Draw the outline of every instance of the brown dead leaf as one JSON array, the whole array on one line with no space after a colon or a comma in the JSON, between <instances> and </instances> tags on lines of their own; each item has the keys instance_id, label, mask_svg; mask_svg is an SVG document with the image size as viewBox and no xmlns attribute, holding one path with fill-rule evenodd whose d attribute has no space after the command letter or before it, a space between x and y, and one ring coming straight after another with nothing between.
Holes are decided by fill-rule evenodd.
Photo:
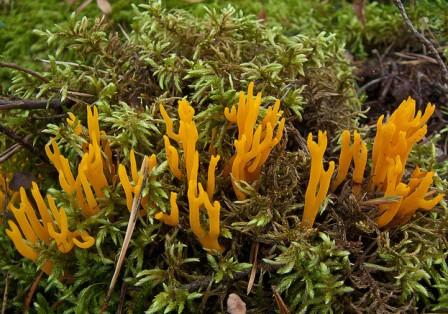
<instances>
[{"instance_id":1,"label":"brown dead leaf","mask_svg":"<svg viewBox=\"0 0 448 314\"><path fill-rule=\"evenodd\" d=\"M108 1L109 0L97 0L97 5L100 10L106 15L109 15L112 11L112 7Z\"/></svg>"},{"instance_id":2,"label":"brown dead leaf","mask_svg":"<svg viewBox=\"0 0 448 314\"><path fill-rule=\"evenodd\" d=\"M250 257L250 264L251 262L253 266L252 267L249 279L247 289L247 295L249 295L253 286L255 280L257 267L257 261L258 255L259 243L257 242L253 242L252 245Z\"/></svg>"},{"instance_id":3,"label":"brown dead leaf","mask_svg":"<svg viewBox=\"0 0 448 314\"><path fill-rule=\"evenodd\" d=\"M353 9L358 19L362 25L363 26L365 26L365 0L354 0L352 4Z\"/></svg>"}]
</instances>

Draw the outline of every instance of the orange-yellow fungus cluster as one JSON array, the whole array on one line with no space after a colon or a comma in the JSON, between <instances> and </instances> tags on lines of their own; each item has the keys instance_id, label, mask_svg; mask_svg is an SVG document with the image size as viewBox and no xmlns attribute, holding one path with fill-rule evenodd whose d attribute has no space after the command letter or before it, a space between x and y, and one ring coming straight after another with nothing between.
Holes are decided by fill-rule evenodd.
<instances>
[{"instance_id":1,"label":"orange-yellow fungus cluster","mask_svg":"<svg viewBox=\"0 0 448 314\"><path fill-rule=\"evenodd\" d=\"M254 83L252 81L248 87L247 96L240 91L238 107L232 106L231 110L225 108L224 114L228 121L232 123L236 123L238 128L238 138L234 143L236 151L232 159L232 166L231 168L233 188L238 199L242 200L247 197L238 187L236 183L242 180L252 184L259 176L262 166L266 161L273 147L277 145L282 136L285 122L285 118L279 119L282 115L282 111L279 111L280 107L280 100L277 99L273 107L268 107L266 114L261 123L256 127L257 120L261 103L261 92L255 98L253 94ZM274 130L277 126L276 134L274 136Z\"/></svg>"},{"instance_id":2,"label":"orange-yellow fungus cluster","mask_svg":"<svg viewBox=\"0 0 448 314\"><path fill-rule=\"evenodd\" d=\"M107 140L102 141L105 154L107 158L109 168L106 167L106 163L101 146L101 138L98 119L98 112L95 106L92 110L87 106L88 127L90 142L78 166L78 171L76 179L71 170L69 162L60 152L56 142L53 138L50 143L46 145L45 149L48 157L52 162L59 174L59 181L62 188L66 193L71 195L75 194L77 203L84 215L89 216L96 214L99 210L96 198L104 197L103 189L108 186L108 182L106 178L105 170L111 171L111 152Z\"/></svg>"},{"instance_id":3,"label":"orange-yellow fungus cluster","mask_svg":"<svg viewBox=\"0 0 448 314\"><path fill-rule=\"evenodd\" d=\"M179 126L179 130L177 134L173 131L173 122L167 113L163 105L160 105L160 110L163 118L166 124L166 134L164 138L166 154L170 169L174 176L181 180L185 175L188 183L189 220L192 231L198 239L204 248L221 251L222 249L218 241L220 230L220 203L217 201L212 202L215 186L215 172L220 156L212 156L209 164L206 193L202 185L198 180L199 160L199 154L196 148L196 144L198 137L198 132L193 119L195 111L185 99L178 102ZM176 226L179 222L179 210L176 201L177 197L177 193L171 193L170 197L171 211L170 215L160 212L156 214L155 218L169 225ZM179 155L177 149L171 145L170 139L174 140L182 147L185 173L182 172L179 165ZM202 207L206 207L209 224L209 228L208 232L201 227L200 210Z\"/></svg>"},{"instance_id":4,"label":"orange-yellow fungus cluster","mask_svg":"<svg viewBox=\"0 0 448 314\"><path fill-rule=\"evenodd\" d=\"M421 140L426 135L427 129L426 123L434 112L436 106L428 104L423 115L420 109L415 115L416 105L415 100L410 98L402 102L398 108L394 111L386 123L383 124L384 114L378 119L376 136L373 144L372 155L371 189L384 191L386 189L387 181L386 177L389 158L395 159L396 155L400 158L403 168L397 179L399 182L403 175L406 162L414 144Z\"/></svg>"},{"instance_id":5,"label":"orange-yellow fungus cluster","mask_svg":"<svg viewBox=\"0 0 448 314\"><path fill-rule=\"evenodd\" d=\"M383 124L384 114L378 119L376 136L373 144L371 177L368 185L370 191L383 192L385 197L397 197L397 201L387 204L379 204L380 215L377 219L377 223L380 228L406 223L418 209L430 210L444 198L442 193L431 199L426 199L435 172L422 172L418 167L412 174L408 184L402 182L408 157L414 145L424 137L427 131L427 122L435 110L435 106L428 104L423 114L420 110L416 113L416 101L409 97L395 110L387 121ZM355 130L354 143L350 148L350 132L346 129L341 135L341 150L339 161L338 173L332 185L333 191L346 179L352 158L354 162L353 179L354 184L353 188L355 193L360 189L367 159L367 148Z\"/></svg>"},{"instance_id":6,"label":"orange-yellow fungus cluster","mask_svg":"<svg viewBox=\"0 0 448 314\"><path fill-rule=\"evenodd\" d=\"M134 150L130 150L130 162L132 185L128 175L126 169L124 165L120 164L118 169L118 173L121 184L125 193L126 198L126 202L128 210L131 211L134 197L139 194L143 184L143 175L138 171L135 156ZM156 157L154 154L149 157L148 173L150 173L157 164ZM142 199L142 205L145 205L147 202L147 197L144 199Z\"/></svg>"},{"instance_id":7,"label":"orange-yellow fungus cluster","mask_svg":"<svg viewBox=\"0 0 448 314\"><path fill-rule=\"evenodd\" d=\"M418 209L430 210L438 204L443 198L443 194L438 195L431 199L426 198L429 192L429 188L432 183L434 172L423 172L417 167L412 174L408 184L402 182L403 177L408 157L414 145L424 137L427 131L427 122L436 109L434 105L428 104L423 114L420 110L416 113L415 99L409 98L395 110L386 123L383 124L384 116L379 117L377 124L377 131L372 150L372 166L370 188L376 191L383 191L385 196L397 195L400 199L396 203L380 205L381 215L377 218L378 227L406 223Z\"/></svg>"},{"instance_id":8,"label":"orange-yellow fungus cluster","mask_svg":"<svg viewBox=\"0 0 448 314\"><path fill-rule=\"evenodd\" d=\"M330 185L330 181L334 171L335 165L333 161L330 162L326 172L323 166L323 158L327 145L327 137L326 132L318 131L318 143L314 142L311 132L308 136L307 141L307 146L311 156L311 164L309 180L305 195L304 214L303 213L302 223L309 228L313 225L319 209L327 194Z\"/></svg>"},{"instance_id":9,"label":"orange-yellow fungus cluster","mask_svg":"<svg viewBox=\"0 0 448 314\"><path fill-rule=\"evenodd\" d=\"M15 217L16 222L8 220L9 228L5 231L9 238L10 238L21 255L35 262L38 257L38 253L33 246L40 240L48 246L52 240L56 242L58 250L64 253L68 253L75 245L80 248L86 249L92 246L96 240L85 231L77 230L73 232L69 230L67 216L63 208L58 209L53 198L47 194L47 200L50 210L43 198L36 183L32 182L31 192L39 214L40 220L36 214L36 210L30 201L23 186L20 189L20 205L17 209L11 202L8 207ZM47 261L43 266L42 270L48 274L51 272L51 262Z\"/></svg>"}]
</instances>

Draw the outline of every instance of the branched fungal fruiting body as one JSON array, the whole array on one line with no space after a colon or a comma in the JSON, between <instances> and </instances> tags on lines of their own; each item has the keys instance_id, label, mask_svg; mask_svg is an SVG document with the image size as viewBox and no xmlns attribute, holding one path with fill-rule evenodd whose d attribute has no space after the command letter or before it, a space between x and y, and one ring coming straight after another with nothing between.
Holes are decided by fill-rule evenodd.
<instances>
[{"instance_id":1,"label":"branched fungal fruiting body","mask_svg":"<svg viewBox=\"0 0 448 314\"><path fill-rule=\"evenodd\" d=\"M84 153L78 166L78 173L76 179L71 170L69 162L60 152L56 141L53 139L46 145L45 150L47 155L59 173L59 181L61 186L66 193L70 195L75 194L78 206L82 209L83 214L90 217L99 211L98 204L96 197L104 197L103 189L108 186L105 169L108 169L111 174L113 167L111 164L111 152L107 140L104 140L102 145L109 160L104 160L103 152L100 146L101 142L101 133L99 127L97 107L93 107L93 111L87 106L88 128L90 142L87 149Z\"/></svg>"},{"instance_id":2,"label":"branched fungal fruiting body","mask_svg":"<svg viewBox=\"0 0 448 314\"><path fill-rule=\"evenodd\" d=\"M86 249L92 246L96 240L86 232L78 230L71 232L68 227L68 222L66 214L63 208L58 209L53 198L47 194L47 199L50 210L50 212L42 196L36 183L33 181L31 192L38 211L41 219L39 219L33 206L29 200L24 188L20 187L20 205L17 209L12 203L8 207L13 214L16 221L8 220L9 228L5 231L9 238L10 238L21 255L35 262L38 257L38 253L32 244L36 244L39 240L49 245L51 241L55 241L58 249L63 253L67 253L72 250L75 245L81 248ZM51 272L51 262L47 261L43 266L43 271L48 274Z\"/></svg>"},{"instance_id":3,"label":"branched fungal fruiting body","mask_svg":"<svg viewBox=\"0 0 448 314\"><path fill-rule=\"evenodd\" d=\"M120 164L118 170L119 179L125 193L126 199L127 208L131 213L133 200L135 196L140 194L143 182L143 178L142 174L138 172L135 156L134 150L131 148L130 155L130 160L131 178L133 182L133 185L129 179L126 168L123 164ZM148 167L148 173L150 173L157 164L156 156L153 154L148 158L149 162ZM147 202L147 200L142 200L142 204Z\"/></svg>"},{"instance_id":4,"label":"branched fungal fruiting body","mask_svg":"<svg viewBox=\"0 0 448 314\"><path fill-rule=\"evenodd\" d=\"M177 134L173 130L173 122L167 113L163 105L160 105L161 114L166 124L166 134L164 137L165 149L169 167L172 173L176 178L180 179L185 178L179 165L179 154L175 147L171 145L170 139L174 140L182 147L184 155L184 165L188 187L187 195L189 206L189 221L192 230L204 248L218 251L222 251L222 247L219 244L218 239L220 231L220 202L214 201L212 205L212 200L215 188L215 172L220 156L212 156L209 165L207 183L207 193L203 188L202 184L198 181L199 159L199 154L196 148L196 143L198 139L198 132L195 124L193 120L194 114L194 110L186 100L181 100L178 102L179 126L179 130ZM179 224L179 210L176 202L177 198L177 193L171 193L170 197L171 213L168 215L162 212L156 213L155 218L168 225L175 226ZM200 210L203 205L206 208L209 222L209 228L208 232L201 227L200 218Z\"/></svg>"},{"instance_id":5,"label":"branched fungal fruiting body","mask_svg":"<svg viewBox=\"0 0 448 314\"><path fill-rule=\"evenodd\" d=\"M367 162L367 149L366 144L362 140L359 133L356 131L354 131L354 136L353 143L354 144L350 145L350 134L349 130L344 130L341 136L341 149L339 159L339 163L336 177L332 184L332 190L335 191L340 184L346 179L352 160L354 164L353 179L356 188L358 189L362 183L365 169Z\"/></svg>"},{"instance_id":6,"label":"branched fungal fruiting body","mask_svg":"<svg viewBox=\"0 0 448 314\"><path fill-rule=\"evenodd\" d=\"M428 104L423 115L420 110L415 114L416 105L415 100L409 97L407 100L403 101L390 117L387 122L383 124L384 114L379 118L377 124L377 131L372 150L372 163L371 180L370 184L371 190L382 191L386 190L387 158L394 158L398 155L404 167L414 144L421 140L425 135L427 131L426 123L435 110L435 105ZM403 177L404 169L398 177L398 181Z\"/></svg>"},{"instance_id":7,"label":"branched fungal fruiting body","mask_svg":"<svg viewBox=\"0 0 448 314\"><path fill-rule=\"evenodd\" d=\"M335 165L333 161L330 162L326 172L323 166L323 158L327 145L327 137L326 132L318 131L318 143L314 142L310 132L307 139L307 144L311 157L311 164L309 180L305 195L304 211L302 221L305 227L310 228L313 226L316 217L319 209L327 194L330 185L330 181L334 171Z\"/></svg>"},{"instance_id":8,"label":"branched fungal fruiting body","mask_svg":"<svg viewBox=\"0 0 448 314\"><path fill-rule=\"evenodd\" d=\"M408 157L414 145L423 138L427 131L427 122L435 110L435 106L428 104L424 113L419 110L416 114L415 100L409 98L400 104L384 124L384 114L377 120L377 130L372 149L372 166L369 187L370 191L383 192L385 197L397 197L397 200L389 204L383 204L379 205L380 214L376 221L380 228L388 227L407 222L418 209L430 210L443 199L443 194L439 194L431 199L426 199L435 172L423 172L417 167L411 176L408 185L402 182ZM350 147L350 134L346 129L341 135L341 150L339 161L338 173L332 185L333 191L346 179L352 158L354 162L353 179L354 184L353 188L354 194L359 194L367 159L367 148L357 132L354 133L354 144Z\"/></svg>"},{"instance_id":9,"label":"branched fungal fruiting body","mask_svg":"<svg viewBox=\"0 0 448 314\"><path fill-rule=\"evenodd\" d=\"M242 200L247 197L238 187L236 182L242 180L251 183L258 179L262 167L268 157L274 146L278 144L282 136L285 122L285 118L279 119L283 112L279 111L280 107L280 100L277 99L273 107L268 107L266 114L261 123L256 127L257 120L261 103L261 92L255 98L253 94L254 83L252 81L248 87L247 97L240 91L238 109L234 106L230 109L225 107L224 114L228 121L232 123L236 123L238 128L238 139L233 142L236 150L235 154L232 158L232 166L231 168L233 188L238 199ZM274 130L276 126L278 128L274 137Z\"/></svg>"}]
</instances>

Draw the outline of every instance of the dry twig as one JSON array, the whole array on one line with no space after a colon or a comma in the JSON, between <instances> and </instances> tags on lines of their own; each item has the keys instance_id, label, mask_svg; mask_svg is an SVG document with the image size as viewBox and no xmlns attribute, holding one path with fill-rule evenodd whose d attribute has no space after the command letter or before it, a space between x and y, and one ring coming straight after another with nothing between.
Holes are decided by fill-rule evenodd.
<instances>
[{"instance_id":1,"label":"dry twig","mask_svg":"<svg viewBox=\"0 0 448 314\"><path fill-rule=\"evenodd\" d=\"M115 269L109 288L105 301L103 305L102 312L106 311L110 298L115 286L122 267L123 265L127 250L136 224L137 218L137 214L140 206L142 193L145 185L148 173L148 160L146 156L143 160L140 171L142 174L143 179L143 183L139 193L134 196L132 207L123 244L121 249Z\"/></svg>"},{"instance_id":2,"label":"dry twig","mask_svg":"<svg viewBox=\"0 0 448 314\"><path fill-rule=\"evenodd\" d=\"M49 81L47 78L36 72L30 69L28 69L13 63L0 62L0 67L2 67L14 69L28 74L37 78L42 81L46 83L50 82Z\"/></svg>"},{"instance_id":3,"label":"dry twig","mask_svg":"<svg viewBox=\"0 0 448 314\"><path fill-rule=\"evenodd\" d=\"M8 100L0 99L0 110L23 109L27 110L30 109L34 109L57 108L63 105L69 102L62 102L59 100L49 100L45 99L31 100Z\"/></svg>"},{"instance_id":4,"label":"dry twig","mask_svg":"<svg viewBox=\"0 0 448 314\"><path fill-rule=\"evenodd\" d=\"M35 279L26 297L24 305L24 313L26 313L29 311L31 302L34 295L38 287L42 277L43 273L41 270Z\"/></svg>"},{"instance_id":5,"label":"dry twig","mask_svg":"<svg viewBox=\"0 0 448 314\"><path fill-rule=\"evenodd\" d=\"M7 301L8 296L9 280L9 273L7 273L5 279L5 285L4 290L2 303L1 314L5 314L6 313Z\"/></svg>"},{"instance_id":6,"label":"dry twig","mask_svg":"<svg viewBox=\"0 0 448 314\"><path fill-rule=\"evenodd\" d=\"M440 56L437 50L431 41L430 41L421 33L417 30L410 20L407 14L403 4L401 0L394 0L395 5L397 6L404 21L408 28L416 38L424 44L434 55L436 59L442 70L444 77L445 82L448 83L448 70L447 66L443 61Z\"/></svg>"}]
</instances>

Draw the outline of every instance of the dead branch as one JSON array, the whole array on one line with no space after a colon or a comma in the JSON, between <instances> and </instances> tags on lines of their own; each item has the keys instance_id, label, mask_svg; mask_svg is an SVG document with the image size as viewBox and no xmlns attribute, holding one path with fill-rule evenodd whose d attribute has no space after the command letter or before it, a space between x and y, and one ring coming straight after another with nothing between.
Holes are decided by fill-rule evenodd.
<instances>
[{"instance_id":1,"label":"dead branch","mask_svg":"<svg viewBox=\"0 0 448 314\"><path fill-rule=\"evenodd\" d=\"M43 99L33 100L8 100L0 99L0 110L22 109L27 110L34 109L57 108L61 107L61 106L69 103L68 101L62 102L56 99L52 100Z\"/></svg>"},{"instance_id":2,"label":"dead branch","mask_svg":"<svg viewBox=\"0 0 448 314\"><path fill-rule=\"evenodd\" d=\"M443 61L440 56L437 50L431 41L430 41L421 33L417 30L410 20L407 14L403 4L401 0L394 0L395 5L397 6L404 21L408 28L416 38L426 46L434 55L443 72L445 82L448 83L448 70L447 65Z\"/></svg>"},{"instance_id":3,"label":"dead branch","mask_svg":"<svg viewBox=\"0 0 448 314\"><path fill-rule=\"evenodd\" d=\"M33 153L35 155L42 161L46 163L48 163L48 162L45 157L43 157L41 153L35 149L35 147L29 143L26 139L27 138L23 138L11 129L7 127L2 124L0 124L0 133L2 133L9 137L18 143L23 147L27 149Z\"/></svg>"},{"instance_id":4,"label":"dead branch","mask_svg":"<svg viewBox=\"0 0 448 314\"><path fill-rule=\"evenodd\" d=\"M5 314L6 313L7 301L8 297L9 279L9 273L7 273L6 276L5 281L5 285L4 290L2 303L1 314Z\"/></svg>"},{"instance_id":5,"label":"dead branch","mask_svg":"<svg viewBox=\"0 0 448 314\"><path fill-rule=\"evenodd\" d=\"M0 67L2 67L14 69L28 74L35 77L44 82L48 84L49 80L40 74L30 69L28 69L13 63L0 62Z\"/></svg>"},{"instance_id":6,"label":"dead branch","mask_svg":"<svg viewBox=\"0 0 448 314\"><path fill-rule=\"evenodd\" d=\"M148 172L148 159L145 157L142 162L140 171L142 175L143 179L143 183L138 194L134 195L131 211L127 228L125 236L115 269L104 303L102 308L101 313L104 313L107 309L110 298L115 286L126 256L126 253L131 240L132 236L137 220L137 216L141 201L142 196L142 192L147 180Z\"/></svg>"}]
</instances>

